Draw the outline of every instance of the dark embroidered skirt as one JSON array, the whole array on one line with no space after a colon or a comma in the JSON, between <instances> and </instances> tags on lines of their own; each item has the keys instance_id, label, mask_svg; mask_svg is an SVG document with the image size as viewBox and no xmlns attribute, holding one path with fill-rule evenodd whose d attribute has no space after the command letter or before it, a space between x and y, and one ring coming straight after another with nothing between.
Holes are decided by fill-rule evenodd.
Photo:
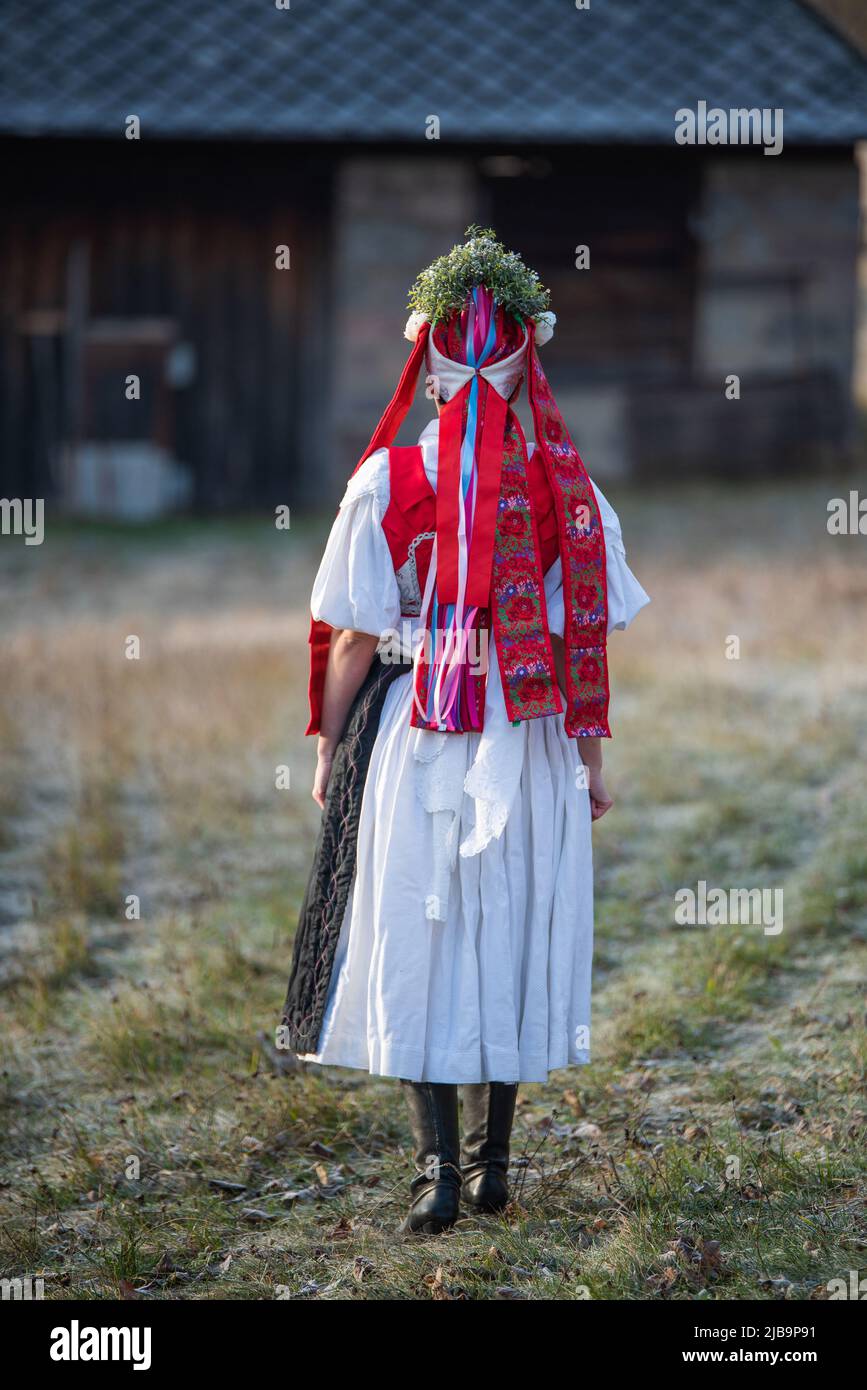
<instances>
[{"instance_id":1,"label":"dark embroidered skirt","mask_svg":"<svg viewBox=\"0 0 867 1390\"><path fill-rule=\"evenodd\" d=\"M343 734L336 750L311 871L297 926L290 978L282 1018L286 1031L284 1045L299 1053L317 1052L338 940L355 871L358 827L364 785L384 701L393 679L412 670L410 664L385 664L376 658L352 706Z\"/></svg>"}]
</instances>

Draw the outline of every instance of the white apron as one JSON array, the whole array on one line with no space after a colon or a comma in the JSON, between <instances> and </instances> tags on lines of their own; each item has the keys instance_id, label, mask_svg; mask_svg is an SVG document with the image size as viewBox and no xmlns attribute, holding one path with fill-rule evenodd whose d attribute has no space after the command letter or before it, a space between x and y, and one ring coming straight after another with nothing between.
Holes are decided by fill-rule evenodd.
<instances>
[{"instance_id":1,"label":"white apron","mask_svg":"<svg viewBox=\"0 0 867 1390\"><path fill-rule=\"evenodd\" d=\"M483 733L447 734L411 728L411 675L398 677L388 691L367 775L359 820L356 872L339 940L318 1050L305 1060L358 1068L380 1075L448 1083L547 1081L548 1071L590 1059L590 986L593 934L593 882L589 801L576 741L565 737L563 715L509 724L492 639ZM379 636L401 625L401 596L381 521L389 502L388 451L374 453L350 480L315 582L311 606L314 619ZM596 488L606 541L609 629L624 628L650 599L627 567L618 518ZM562 585L559 558L544 577L550 630L563 636ZM426 474L435 489L438 421L431 422L420 437Z\"/></svg>"}]
</instances>

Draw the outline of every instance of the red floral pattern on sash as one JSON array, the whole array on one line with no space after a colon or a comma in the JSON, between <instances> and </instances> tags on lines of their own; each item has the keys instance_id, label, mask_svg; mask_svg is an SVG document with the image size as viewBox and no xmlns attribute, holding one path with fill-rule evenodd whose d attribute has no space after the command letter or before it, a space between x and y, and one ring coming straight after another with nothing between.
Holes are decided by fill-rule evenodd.
<instances>
[{"instance_id":1,"label":"red floral pattern on sash","mask_svg":"<svg viewBox=\"0 0 867 1390\"><path fill-rule=\"evenodd\" d=\"M609 690L607 660L607 585L605 539L601 517L592 484L562 420L535 350L534 329L531 325L528 386L538 448L542 454L556 505L564 592L567 699L565 730L570 737L611 736L608 721Z\"/></svg>"},{"instance_id":2,"label":"red floral pattern on sash","mask_svg":"<svg viewBox=\"0 0 867 1390\"><path fill-rule=\"evenodd\" d=\"M562 708L549 634L539 542L528 477L526 442L518 419L510 409L506 425L491 586L492 617L503 690L508 716L513 721L560 713Z\"/></svg>"}]
</instances>

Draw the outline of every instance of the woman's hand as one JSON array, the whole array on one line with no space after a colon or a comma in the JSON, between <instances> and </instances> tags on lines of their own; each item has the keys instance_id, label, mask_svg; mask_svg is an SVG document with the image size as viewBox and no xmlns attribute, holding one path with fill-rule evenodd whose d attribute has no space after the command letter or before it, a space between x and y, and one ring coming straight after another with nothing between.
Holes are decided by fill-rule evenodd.
<instances>
[{"instance_id":1,"label":"woman's hand","mask_svg":"<svg viewBox=\"0 0 867 1390\"><path fill-rule=\"evenodd\" d=\"M586 772L587 782L590 799L591 817L594 822L599 819L613 806L613 800L607 791L604 783L601 764L587 767Z\"/></svg>"},{"instance_id":2,"label":"woman's hand","mask_svg":"<svg viewBox=\"0 0 867 1390\"><path fill-rule=\"evenodd\" d=\"M332 748L320 746L317 752L317 762L312 791L313 798L320 807L324 808L326 792L331 773L334 754Z\"/></svg>"},{"instance_id":3,"label":"woman's hand","mask_svg":"<svg viewBox=\"0 0 867 1390\"><path fill-rule=\"evenodd\" d=\"M593 821L600 819L612 806L613 801L606 789L602 772L602 745L599 736L578 738L578 747L583 767L583 784L587 786L590 798L591 816Z\"/></svg>"}]
</instances>

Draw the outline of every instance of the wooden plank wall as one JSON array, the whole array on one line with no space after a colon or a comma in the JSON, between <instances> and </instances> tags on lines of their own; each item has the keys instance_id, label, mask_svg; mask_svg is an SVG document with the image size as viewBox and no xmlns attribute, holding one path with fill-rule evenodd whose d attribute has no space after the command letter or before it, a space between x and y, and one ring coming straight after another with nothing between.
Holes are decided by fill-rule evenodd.
<instances>
[{"instance_id":1,"label":"wooden plank wall","mask_svg":"<svg viewBox=\"0 0 867 1390\"><path fill-rule=\"evenodd\" d=\"M69 301L68 269L72 247L86 248L88 318L176 319L179 339L192 345L197 363L194 381L174 393L176 456L193 470L197 509L222 510L301 499L312 490L311 474L301 466L310 442L323 428L328 369L320 323L327 295L332 167L327 157L283 148L137 144L120 140L116 144L20 142L7 149L11 170L0 247L4 268L0 331L0 438L5 493L49 494L59 438L70 427L64 406L63 339L50 333L52 313L61 323ZM291 271L275 268L275 246L291 247ZM45 333L21 332L39 312ZM122 395L126 364L117 353L118 393Z\"/></svg>"}]
</instances>

